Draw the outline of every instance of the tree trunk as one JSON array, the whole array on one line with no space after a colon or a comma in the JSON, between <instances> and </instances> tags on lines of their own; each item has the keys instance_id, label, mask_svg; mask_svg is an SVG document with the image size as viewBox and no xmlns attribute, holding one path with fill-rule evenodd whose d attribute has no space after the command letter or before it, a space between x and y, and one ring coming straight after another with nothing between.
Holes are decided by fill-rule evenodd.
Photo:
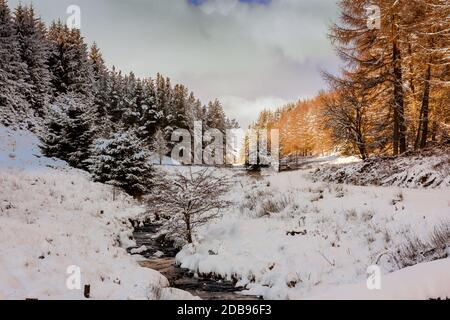
<instances>
[{"instance_id":1,"label":"tree trunk","mask_svg":"<svg viewBox=\"0 0 450 320\"><path fill-rule=\"evenodd\" d=\"M365 141L362 127L363 125L363 112L361 107L358 107L356 111L356 120L357 126L356 131L357 147L362 159L362 160L366 160L368 158L367 154L367 150Z\"/></svg>"},{"instance_id":2,"label":"tree trunk","mask_svg":"<svg viewBox=\"0 0 450 320\"><path fill-rule=\"evenodd\" d=\"M189 244L193 243L192 234L192 230L190 218L190 214L189 213L185 213L184 215L186 227L186 240Z\"/></svg>"},{"instance_id":3,"label":"tree trunk","mask_svg":"<svg viewBox=\"0 0 450 320\"><path fill-rule=\"evenodd\" d=\"M422 113L421 124L422 130L420 144L420 148L425 148L427 144L428 137L429 117L429 101L430 91L431 69L431 64L429 64L427 70L426 78L425 81L424 86L424 90L422 102L421 115Z\"/></svg>"},{"instance_id":4,"label":"tree trunk","mask_svg":"<svg viewBox=\"0 0 450 320\"><path fill-rule=\"evenodd\" d=\"M432 123L432 131L431 136L432 142L437 142L437 137L439 126L437 121L435 119Z\"/></svg>"},{"instance_id":5,"label":"tree trunk","mask_svg":"<svg viewBox=\"0 0 450 320\"><path fill-rule=\"evenodd\" d=\"M422 130L422 124L423 112L423 108L421 108L419 118L419 125L418 125L416 137L414 147L415 150L419 149L420 142L421 138Z\"/></svg>"},{"instance_id":6,"label":"tree trunk","mask_svg":"<svg viewBox=\"0 0 450 320\"><path fill-rule=\"evenodd\" d=\"M392 31L393 39L393 55L394 77L394 123L393 146L393 151L394 155L397 155L406 152L407 147L406 142L406 128L404 114L404 99L403 86L402 71L401 52L398 43L398 31L396 25L396 19L394 14L392 24L393 33Z\"/></svg>"},{"instance_id":7,"label":"tree trunk","mask_svg":"<svg viewBox=\"0 0 450 320\"><path fill-rule=\"evenodd\" d=\"M358 147L361 157L362 160L366 160L368 158L365 144L363 143L365 142L362 142L358 144Z\"/></svg>"}]
</instances>

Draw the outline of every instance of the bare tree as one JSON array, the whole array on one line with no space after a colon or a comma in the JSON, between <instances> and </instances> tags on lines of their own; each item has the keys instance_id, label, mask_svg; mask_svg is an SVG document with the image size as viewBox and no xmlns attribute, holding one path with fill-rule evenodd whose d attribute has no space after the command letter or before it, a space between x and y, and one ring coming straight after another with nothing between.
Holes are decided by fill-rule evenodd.
<instances>
[{"instance_id":1,"label":"bare tree","mask_svg":"<svg viewBox=\"0 0 450 320\"><path fill-rule=\"evenodd\" d=\"M339 78L325 73L325 79L329 82L330 86L335 93L323 96L321 100L324 124L332 128L332 136L336 144L346 144L354 146L363 160L367 159L374 144L377 143L375 128L375 124L371 122L373 110L370 109L370 101L376 100L376 93L372 89L379 83L380 79L376 78L371 79L356 72L350 76Z\"/></svg>"},{"instance_id":2,"label":"bare tree","mask_svg":"<svg viewBox=\"0 0 450 320\"><path fill-rule=\"evenodd\" d=\"M231 186L231 180L226 176L220 174L215 170L209 168L197 171L190 168L188 172L184 173L177 171L173 176L160 176L159 182L157 182L154 190L148 198L148 205L151 212L168 218L167 223L167 228L172 232L183 237L188 243L193 243L193 232L199 227L211 220L219 216L222 210L230 206L232 203L224 198Z\"/></svg>"}]
</instances>

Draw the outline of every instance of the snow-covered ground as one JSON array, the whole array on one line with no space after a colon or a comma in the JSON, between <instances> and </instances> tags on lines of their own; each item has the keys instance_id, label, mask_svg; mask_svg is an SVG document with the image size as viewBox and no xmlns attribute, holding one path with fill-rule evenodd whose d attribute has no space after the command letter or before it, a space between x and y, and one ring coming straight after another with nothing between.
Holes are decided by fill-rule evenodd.
<instances>
[{"instance_id":1,"label":"snow-covered ground","mask_svg":"<svg viewBox=\"0 0 450 320\"><path fill-rule=\"evenodd\" d=\"M427 188L450 187L450 146L443 146L437 147L429 147L428 149L407 153L399 157L374 157L367 160L349 164L349 161L341 161L337 160L328 162L329 165L318 169L313 176L318 180L323 181L356 184L357 185L368 185L391 186L414 188ZM343 158L347 160L350 158Z\"/></svg>"},{"instance_id":2,"label":"snow-covered ground","mask_svg":"<svg viewBox=\"0 0 450 320\"><path fill-rule=\"evenodd\" d=\"M397 299L412 298L421 299L450 297L450 258L397 271L403 267L428 260L417 253L417 258L412 254L412 263L400 260L407 247L408 239L420 239L425 243L432 242L432 234L435 227L450 224L450 189L404 189L396 187L362 187L329 183L313 182L307 170L267 175L259 179L241 176L230 197L238 203L220 219L203 227L198 234L198 244L185 247L176 257L181 266L203 274L215 274L229 279L234 278L249 289L246 294L262 295L269 299L305 299L313 297L336 298L380 298ZM368 267L375 264L381 267L382 275L382 291L369 291L366 285Z\"/></svg>"},{"instance_id":3,"label":"snow-covered ground","mask_svg":"<svg viewBox=\"0 0 450 320\"><path fill-rule=\"evenodd\" d=\"M421 299L450 297L450 258L429 262L429 256L410 254L411 261L399 261L411 241L418 239L431 244L435 228L450 223L450 188L443 186L436 189L410 189L394 187L363 187L312 181L311 171L303 170L284 173L268 173L259 178L246 176L242 171L227 170L238 179L229 197L237 203L220 218L201 228L197 236L198 244L185 247L177 258L182 266L203 274L214 274L239 280L238 285L247 286L246 294L262 295L270 299L346 298L351 299L374 298L401 299L408 298ZM165 299L192 298L190 294L170 288L166 278L154 271L140 267L135 259L126 253L125 247L136 246L130 238L132 228L128 219L141 219L144 209L122 193L113 200L113 190L108 186L91 182L86 173L70 168L63 162L41 156L36 137L28 132L11 130L0 127L0 271L0 299L83 299L83 290L69 290L66 285L68 266L80 266L82 286L90 283L92 299ZM367 267L377 263L382 269L382 290L369 291L366 286ZM327 165L341 163L340 158L317 161ZM442 256L442 252L434 252L433 257ZM169 166L168 171L176 170Z\"/></svg>"},{"instance_id":4,"label":"snow-covered ground","mask_svg":"<svg viewBox=\"0 0 450 320\"><path fill-rule=\"evenodd\" d=\"M91 285L91 299L166 299L191 298L189 294L170 288L167 279L155 271L140 267L135 259L128 254L124 248L136 245L130 238L132 227L129 222L129 218L138 218L145 211L129 197L121 194L113 202L113 190L108 186L91 182L86 173L69 168L65 163L43 157L39 151L37 137L25 131L13 131L0 126L0 299L24 299L28 298L49 299L83 299L83 288L85 284ZM74 273L69 266L78 266L81 270L81 290L69 290L65 283Z\"/></svg>"}]
</instances>

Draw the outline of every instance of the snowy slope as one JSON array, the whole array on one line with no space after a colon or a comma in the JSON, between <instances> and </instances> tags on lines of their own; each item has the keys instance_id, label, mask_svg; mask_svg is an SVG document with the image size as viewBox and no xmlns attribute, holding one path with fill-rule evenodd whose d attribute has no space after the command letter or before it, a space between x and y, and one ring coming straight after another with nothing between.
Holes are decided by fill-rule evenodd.
<instances>
[{"instance_id":1,"label":"snowy slope","mask_svg":"<svg viewBox=\"0 0 450 320\"><path fill-rule=\"evenodd\" d=\"M0 125L0 169L3 171L8 170L25 170L29 171L38 170L42 170L42 168L49 167L58 168L64 170L70 169L64 162L44 157L42 155L39 148L39 141L37 137L27 131L15 131Z\"/></svg>"},{"instance_id":2,"label":"snowy slope","mask_svg":"<svg viewBox=\"0 0 450 320\"><path fill-rule=\"evenodd\" d=\"M318 300L391 300L395 299L406 300L426 300L431 298L450 299L450 258L441 260L420 264L386 275L381 283L381 290L368 290L366 283L344 286L332 289L325 293L316 296L312 295L311 299Z\"/></svg>"},{"instance_id":3,"label":"snowy slope","mask_svg":"<svg viewBox=\"0 0 450 320\"><path fill-rule=\"evenodd\" d=\"M413 188L427 188L450 187L450 145L438 147L431 147L428 149L415 152L411 152L398 157L373 158L353 164L348 165L337 163L333 166L329 166L319 167L314 174L315 180L361 185L372 185L393 186Z\"/></svg>"},{"instance_id":4,"label":"snowy slope","mask_svg":"<svg viewBox=\"0 0 450 320\"><path fill-rule=\"evenodd\" d=\"M185 247L176 258L182 266L203 274L215 274L229 279L235 278L250 290L246 294L258 294L270 299L298 299L325 294L330 288L359 283L365 283L368 267L378 262L384 274L396 271L403 266L396 260L397 250L405 247L407 239L417 237L428 243L435 226L450 222L450 191L447 187L434 190L404 189L393 187L361 187L312 182L305 170L269 175L260 179L242 178L231 196L240 203L217 221L213 222L201 229L198 235L199 245ZM450 287L445 277L440 286L429 292L427 285L438 283L435 278L428 278L427 273L422 273L423 281L417 284L416 298L436 298L450 296ZM396 296L386 293L385 298L408 298L400 288ZM401 283L401 276L396 285L408 285ZM440 296L430 296L435 293Z\"/></svg>"},{"instance_id":5,"label":"snowy slope","mask_svg":"<svg viewBox=\"0 0 450 320\"><path fill-rule=\"evenodd\" d=\"M187 297L185 293L168 288L168 280L156 271L139 267L135 259L128 255L123 247L135 245L129 238L132 228L127 219L142 215L143 209L127 196L121 195L116 201L112 201L112 192L111 187L91 182L85 173L67 167L63 162L43 157L39 151L37 137L25 131L12 131L0 126L0 299L23 299L27 298L50 299L83 299L83 290L69 290L66 285L68 277L67 268L72 265L80 267L82 287L86 284L91 284L91 299L174 299L182 296Z\"/></svg>"}]
</instances>

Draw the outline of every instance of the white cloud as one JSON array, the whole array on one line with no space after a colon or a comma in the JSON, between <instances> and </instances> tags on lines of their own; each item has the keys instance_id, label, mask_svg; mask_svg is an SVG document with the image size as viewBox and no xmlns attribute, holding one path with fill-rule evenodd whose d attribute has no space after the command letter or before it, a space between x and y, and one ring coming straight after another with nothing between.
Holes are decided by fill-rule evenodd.
<instances>
[{"instance_id":1,"label":"white cloud","mask_svg":"<svg viewBox=\"0 0 450 320\"><path fill-rule=\"evenodd\" d=\"M204 13L209 14L218 13L223 15L227 15L231 13L239 4L239 0L207 0L204 4L200 6L201 9Z\"/></svg>"},{"instance_id":2,"label":"white cloud","mask_svg":"<svg viewBox=\"0 0 450 320\"><path fill-rule=\"evenodd\" d=\"M256 117L258 106L268 97L274 97L273 103L294 100L301 96L312 96L324 85L320 77L320 68L334 68L337 61L326 36L327 24L337 13L335 0L273 0L267 5L250 5L234 0L209 0L200 7L189 5L187 0L162 1L158 0L99 0L95 1L83 0L41 0L33 4L46 20L62 17L64 21L67 6L74 3L80 6L82 13L82 31L88 41L97 41L101 48L108 63L128 72L133 71L140 76L149 76L159 72L171 77L174 82L183 82L205 102L216 97L236 97L235 104L223 101L227 111L243 123L247 123L250 113ZM247 108L256 108L250 112L239 107L238 101L248 101ZM10 6L17 4L18 0L10 0Z\"/></svg>"},{"instance_id":3,"label":"white cloud","mask_svg":"<svg viewBox=\"0 0 450 320\"><path fill-rule=\"evenodd\" d=\"M224 108L227 110L227 114L232 118L239 117L240 121L241 127L245 129L249 125L256 120L260 112L266 110L270 110L275 111L279 107L285 105L290 102L290 101L277 97L268 96L262 97L255 99L247 99L239 97L233 96L225 96L220 98L220 100L223 104Z\"/></svg>"}]
</instances>

